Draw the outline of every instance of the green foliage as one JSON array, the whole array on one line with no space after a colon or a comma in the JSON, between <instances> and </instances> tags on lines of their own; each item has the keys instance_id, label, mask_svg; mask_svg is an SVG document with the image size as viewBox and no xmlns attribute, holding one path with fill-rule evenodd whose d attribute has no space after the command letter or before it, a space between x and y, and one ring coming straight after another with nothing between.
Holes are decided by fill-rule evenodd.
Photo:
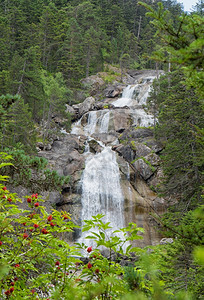
<instances>
[{"instance_id":1,"label":"green foliage","mask_svg":"<svg viewBox=\"0 0 204 300\"><path fill-rule=\"evenodd\" d=\"M159 257L163 280L167 282L167 289L172 290L175 292L181 290L187 290L193 294L196 299L202 299L203 295L203 283L201 279L203 276L203 270L202 261L199 261L199 256L202 260L203 251L202 246L204 241L202 233L204 229L204 224L202 214L203 216L203 205L193 211L188 212L181 218L180 214L177 213L168 215L162 220L166 236L170 236L174 238L174 242L170 244L164 245L163 253L160 253ZM158 248L158 252L162 250L160 249Z\"/></svg>"},{"instance_id":2,"label":"green foliage","mask_svg":"<svg viewBox=\"0 0 204 300\"><path fill-rule=\"evenodd\" d=\"M24 104L24 102L19 95L13 95L8 94L6 95L2 95L0 98L2 117L1 129L2 133L1 138L1 144L2 148L15 146L18 143L22 143L28 152L35 152L35 145L36 137L35 133L34 124L31 118L31 113L30 113L28 105Z\"/></svg>"},{"instance_id":3,"label":"green foliage","mask_svg":"<svg viewBox=\"0 0 204 300\"><path fill-rule=\"evenodd\" d=\"M163 42L163 46L161 50L156 52L154 59L161 61L170 61L177 64L182 65L184 73L186 77L186 83L188 87L194 87L197 93L198 97L203 97L203 66L204 57L203 48L204 42L203 38L204 26L204 20L203 16L197 14L193 14L189 15L183 14L177 17L177 22L176 26L172 22L172 20L169 20L168 13L164 8L162 2L158 3L158 9L154 10L151 6L141 2L140 3L150 11L146 14L154 20L150 22L157 28L157 34L161 37Z\"/></svg>"},{"instance_id":4,"label":"green foliage","mask_svg":"<svg viewBox=\"0 0 204 300\"><path fill-rule=\"evenodd\" d=\"M68 101L69 98L71 94L71 91L66 87L62 73L58 72L53 76L45 71L42 71L41 76L41 78L45 95L46 101L44 102L43 115L43 123L45 124L44 129L44 139L48 137L51 126L52 115L66 117L67 122L66 126L68 129L71 125L71 119L70 115L65 113L65 105Z\"/></svg>"},{"instance_id":5,"label":"green foliage","mask_svg":"<svg viewBox=\"0 0 204 300\"><path fill-rule=\"evenodd\" d=\"M202 102L197 96L193 88L188 89L185 84L183 74L179 71L175 71L162 77L155 85L149 100L153 109L157 111L156 117L159 120L155 130L156 137L166 146L161 155L165 179L165 185L163 186L166 193L173 194L177 192L184 201L192 201L194 206L196 201L200 201L200 187L202 179L203 151L202 131L199 129L203 127L203 107Z\"/></svg>"},{"instance_id":6,"label":"green foliage","mask_svg":"<svg viewBox=\"0 0 204 300\"><path fill-rule=\"evenodd\" d=\"M47 168L47 160L41 157L33 156L26 155L24 150L20 149L15 149L15 148L11 150L8 149L8 154L12 157L14 162L14 166L9 166L5 168L4 173L5 175L10 176L9 182L17 186L22 185L26 187L30 190L39 192L45 190L61 190L63 185L69 182L69 176L59 176L55 170L51 170Z\"/></svg>"},{"instance_id":7,"label":"green foliage","mask_svg":"<svg viewBox=\"0 0 204 300\"><path fill-rule=\"evenodd\" d=\"M1 290L3 299L7 298L7 295L16 299L28 299L39 292L46 297L51 293L53 287L58 286L59 288L72 279L71 276L66 276L72 268L76 259L68 257L74 254L77 254L76 250L65 242L57 237L63 232L70 232L75 227L66 213L53 210L50 216L42 205L43 200L36 194L26 197L25 201L28 205L27 210L18 209L18 203L22 202L16 195L9 192L4 185L0 185L0 196L1 200L0 209L0 215L1 223L0 227L1 253Z\"/></svg>"},{"instance_id":8,"label":"green foliage","mask_svg":"<svg viewBox=\"0 0 204 300\"><path fill-rule=\"evenodd\" d=\"M180 252L182 239L176 241L173 245L153 248L149 255L143 250L129 246L123 248L125 242L141 238L137 233L144 230L131 223L125 228L116 231L108 237L110 223L103 223L102 219L103 215L94 216L92 220L87 220L82 231L89 231L88 242L91 238L96 241L96 246L92 247L82 244L76 244L77 248L58 238L61 234L69 233L76 227L67 212L60 212L53 209L51 214L48 214L43 206L43 201L37 193L25 197L23 201L25 209L20 209L18 204L23 202L16 194L10 193L4 185L0 184L0 254L1 258L0 273L1 299L12 298L19 299L30 299L34 297L46 300L48 296L53 299L100 299L165 299L197 299L201 286L200 268L193 269L194 278L196 277L197 285L190 284L190 289L195 297L193 298L185 292L173 294L175 284L170 290L169 283L169 278L175 279L168 263L168 259L173 257L179 260L179 256L175 257L175 249ZM125 253L130 263L133 253L141 256L135 266L124 267L119 263ZM10 156L2 154L3 166L8 163ZM78 250L85 250L87 262L83 263L82 255ZM101 255L101 245L109 252L108 256ZM117 232L123 232L124 238L116 237ZM189 215L184 223L189 224ZM197 211L195 216L201 215L201 212ZM194 220L194 224L199 224L199 221ZM168 272L168 280L166 281L166 272ZM0 176L0 181L6 180ZM186 230L185 237L189 236ZM113 260L114 255L117 259ZM177 249L180 241L180 247ZM95 231L97 227L99 231Z\"/></svg>"},{"instance_id":9,"label":"green foliage","mask_svg":"<svg viewBox=\"0 0 204 300\"><path fill-rule=\"evenodd\" d=\"M142 156L135 159L136 160L131 161L132 164L138 160L139 159L141 159L151 168L152 172L155 172L156 170L157 169L153 166L152 165L145 157Z\"/></svg>"}]
</instances>

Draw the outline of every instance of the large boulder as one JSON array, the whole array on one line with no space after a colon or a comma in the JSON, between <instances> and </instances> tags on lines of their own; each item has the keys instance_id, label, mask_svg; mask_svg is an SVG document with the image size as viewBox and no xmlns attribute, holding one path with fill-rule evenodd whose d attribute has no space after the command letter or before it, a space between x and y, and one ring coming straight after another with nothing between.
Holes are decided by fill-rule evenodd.
<instances>
[{"instance_id":1,"label":"large boulder","mask_svg":"<svg viewBox=\"0 0 204 300\"><path fill-rule=\"evenodd\" d=\"M132 123L133 122L131 113L130 109L122 109L118 108L120 109L114 109L111 111L109 123L109 129L120 133L129 128L129 127Z\"/></svg>"},{"instance_id":2,"label":"large boulder","mask_svg":"<svg viewBox=\"0 0 204 300\"><path fill-rule=\"evenodd\" d=\"M73 110L74 108L75 113L78 117L79 118L84 114L94 109L95 99L93 97L89 97L85 99L82 103L75 105L72 106Z\"/></svg>"},{"instance_id":3,"label":"large boulder","mask_svg":"<svg viewBox=\"0 0 204 300\"><path fill-rule=\"evenodd\" d=\"M138 143L138 142L131 141L130 143L131 147L134 151L135 152L135 156L138 158L140 157L144 157L149 154L150 154L152 150L148 147L142 143Z\"/></svg>"},{"instance_id":4,"label":"large boulder","mask_svg":"<svg viewBox=\"0 0 204 300\"><path fill-rule=\"evenodd\" d=\"M131 127L126 130L126 131L121 134L120 139L121 141L126 140L132 141L133 140L140 140L149 139L153 137L153 130L148 128L139 128Z\"/></svg>"},{"instance_id":5,"label":"large boulder","mask_svg":"<svg viewBox=\"0 0 204 300\"><path fill-rule=\"evenodd\" d=\"M104 90L105 97L109 98L113 98L117 97L121 94L124 87L125 86L119 86L115 85L117 86L110 85L112 86L108 86L108 88Z\"/></svg>"},{"instance_id":6,"label":"large boulder","mask_svg":"<svg viewBox=\"0 0 204 300\"><path fill-rule=\"evenodd\" d=\"M152 167L147 161L142 158L140 159L138 159L134 162L132 164L137 172L141 175L144 180L146 180L150 178L154 173L155 172L155 168Z\"/></svg>"},{"instance_id":7,"label":"large boulder","mask_svg":"<svg viewBox=\"0 0 204 300\"><path fill-rule=\"evenodd\" d=\"M115 151L127 161L129 162L129 163L135 159L135 154L130 145L124 145L120 144L120 145L113 146L112 149Z\"/></svg>"}]
</instances>

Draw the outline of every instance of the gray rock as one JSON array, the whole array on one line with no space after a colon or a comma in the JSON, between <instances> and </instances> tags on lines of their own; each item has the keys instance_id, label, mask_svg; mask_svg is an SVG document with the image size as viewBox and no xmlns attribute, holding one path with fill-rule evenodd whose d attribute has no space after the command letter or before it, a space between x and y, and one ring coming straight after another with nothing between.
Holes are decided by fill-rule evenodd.
<instances>
[{"instance_id":1,"label":"gray rock","mask_svg":"<svg viewBox=\"0 0 204 300\"><path fill-rule=\"evenodd\" d=\"M160 142L155 141L155 139L147 139L145 142L147 146L151 148L155 153L158 153L162 151L164 147Z\"/></svg>"},{"instance_id":2,"label":"gray rock","mask_svg":"<svg viewBox=\"0 0 204 300\"><path fill-rule=\"evenodd\" d=\"M147 159L151 164L151 165L155 166L159 166L161 162L161 160L159 156L154 153L152 153L148 154L146 157L145 155L145 159Z\"/></svg>"},{"instance_id":3,"label":"gray rock","mask_svg":"<svg viewBox=\"0 0 204 300\"><path fill-rule=\"evenodd\" d=\"M142 139L146 138L154 136L153 135L153 131L151 129L145 128L131 128L126 131L120 136L120 140L127 140L125 139L132 140Z\"/></svg>"},{"instance_id":4,"label":"gray rock","mask_svg":"<svg viewBox=\"0 0 204 300\"><path fill-rule=\"evenodd\" d=\"M115 108L115 109L111 111L110 119L109 124L109 129L121 133L119 132L123 132L126 128L127 130L132 123L132 120L131 113L130 109L125 110L120 108Z\"/></svg>"},{"instance_id":5,"label":"gray rock","mask_svg":"<svg viewBox=\"0 0 204 300\"><path fill-rule=\"evenodd\" d=\"M89 97L85 99L82 103L75 105L72 106L73 110L74 108L75 113L78 117L79 118L84 114L88 112L94 108L95 100L93 97Z\"/></svg>"},{"instance_id":6,"label":"gray rock","mask_svg":"<svg viewBox=\"0 0 204 300\"><path fill-rule=\"evenodd\" d=\"M135 151L136 157L145 157L145 156L150 154L151 153L151 149L145 145L141 143L131 142L131 146L134 151Z\"/></svg>"},{"instance_id":7,"label":"gray rock","mask_svg":"<svg viewBox=\"0 0 204 300\"><path fill-rule=\"evenodd\" d=\"M44 145L43 142L37 142L36 145L40 150L43 150L44 149Z\"/></svg>"},{"instance_id":8,"label":"gray rock","mask_svg":"<svg viewBox=\"0 0 204 300\"><path fill-rule=\"evenodd\" d=\"M135 154L130 145L121 145L121 144L118 146L113 146L112 149L117 152L126 160L129 162L133 161L135 158Z\"/></svg>"},{"instance_id":9,"label":"gray rock","mask_svg":"<svg viewBox=\"0 0 204 300\"><path fill-rule=\"evenodd\" d=\"M73 107L67 104L65 104L66 108L65 112L68 113L72 114L73 116L75 113L75 111Z\"/></svg>"},{"instance_id":10,"label":"gray rock","mask_svg":"<svg viewBox=\"0 0 204 300\"><path fill-rule=\"evenodd\" d=\"M101 152L102 148L100 144L99 146L99 143L95 140L93 139L89 141L90 152L97 153Z\"/></svg>"},{"instance_id":11,"label":"gray rock","mask_svg":"<svg viewBox=\"0 0 204 300\"><path fill-rule=\"evenodd\" d=\"M160 241L160 245L162 245L172 243L174 242L172 238L162 238Z\"/></svg>"},{"instance_id":12,"label":"gray rock","mask_svg":"<svg viewBox=\"0 0 204 300\"><path fill-rule=\"evenodd\" d=\"M98 75L92 75L86 78L81 80L81 83L87 90L88 88L91 95L95 95L104 85L105 83L103 79Z\"/></svg>"},{"instance_id":13,"label":"gray rock","mask_svg":"<svg viewBox=\"0 0 204 300\"><path fill-rule=\"evenodd\" d=\"M146 163L143 159L139 159L137 160L133 163L132 164L137 172L141 175L144 180L146 180L151 177L154 173L154 172L150 165Z\"/></svg>"},{"instance_id":14,"label":"gray rock","mask_svg":"<svg viewBox=\"0 0 204 300\"><path fill-rule=\"evenodd\" d=\"M109 98L113 98L117 97L121 94L124 87L125 86L121 87L123 86L110 86L103 92L105 93L105 97Z\"/></svg>"}]
</instances>

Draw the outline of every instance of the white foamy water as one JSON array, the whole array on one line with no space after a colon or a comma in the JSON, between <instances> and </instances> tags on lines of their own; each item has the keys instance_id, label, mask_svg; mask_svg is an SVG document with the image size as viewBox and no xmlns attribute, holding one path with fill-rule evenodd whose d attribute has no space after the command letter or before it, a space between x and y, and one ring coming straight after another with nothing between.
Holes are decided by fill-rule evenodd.
<instances>
[{"instance_id":1,"label":"white foamy water","mask_svg":"<svg viewBox=\"0 0 204 300\"><path fill-rule=\"evenodd\" d=\"M144 78L141 83L138 83L134 85L129 85L123 90L122 97L112 103L115 107L122 107L126 106L130 107L136 105L141 105L146 104L147 98L151 89L151 85L153 81L156 77L152 76L150 77Z\"/></svg>"},{"instance_id":2,"label":"white foamy water","mask_svg":"<svg viewBox=\"0 0 204 300\"><path fill-rule=\"evenodd\" d=\"M149 114L146 113L144 109L141 108L141 109L132 110L133 125L139 126L142 127L146 127L153 126L154 124L154 119L153 115Z\"/></svg>"},{"instance_id":3,"label":"white foamy water","mask_svg":"<svg viewBox=\"0 0 204 300\"><path fill-rule=\"evenodd\" d=\"M82 191L82 220L89 220L94 216L98 214L103 214L105 215L103 219L104 222L110 222L110 226L114 229L108 232L108 234L111 235L113 230L117 230L124 226L123 205L124 199L120 184L120 174L115 152L109 147L105 147L99 154L89 156L86 161L86 165L81 179ZM78 242L86 242L86 237L89 233L83 232ZM95 246L91 239L88 244ZM123 234L117 234L122 238L123 238Z\"/></svg>"},{"instance_id":4,"label":"white foamy water","mask_svg":"<svg viewBox=\"0 0 204 300\"><path fill-rule=\"evenodd\" d=\"M85 117L85 115L78 121L72 126L71 134L75 134L79 135L79 134L83 135L90 136L94 133L107 133L108 131L109 121L110 115L110 111L106 109L106 110L95 111L91 111L86 114L87 122L85 122L83 120L83 124L82 126L82 121ZM88 118L87 116L88 114Z\"/></svg>"}]
</instances>

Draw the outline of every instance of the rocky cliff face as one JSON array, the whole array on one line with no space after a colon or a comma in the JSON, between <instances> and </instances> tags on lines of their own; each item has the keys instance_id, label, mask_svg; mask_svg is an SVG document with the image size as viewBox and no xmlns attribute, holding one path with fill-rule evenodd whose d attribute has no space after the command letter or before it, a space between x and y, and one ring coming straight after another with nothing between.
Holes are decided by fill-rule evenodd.
<instances>
[{"instance_id":1,"label":"rocky cliff face","mask_svg":"<svg viewBox=\"0 0 204 300\"><path fill-rule=\"evenodd\" d=\"M85 99L83 103L67 108L72 114L76 121L70 133L64 131L61 137L54 141L49 151L40 151L39 155L48 159L50 167L56 170L62 175L70 175L71 179L68 185L63 187L62 194L56 197L56 206L60 209L68 211L72 214L73 221L78 224L82 223L85 209L90 209L83 206L91 206L93 211L104 210L107 216L115 205L117 196L113 196L114 187L109 189L109 184L114 185L110 179L106 180L110 170L103 174L103 168L113 168L112 163L119 171L119 183L122 194L122 201L115 209L121 205L123 214L123 225L125 226L130 222L136 222L139 227L144 227L145 231L144 239L137 242L136 246L143 246L156 243L161 239L154 228L155 223L148 213L162 213L165 209L165 200L161 198L154 192L154 188L159 184L162 173L159 156L162 146L155 141L151 127L155 121L152 116L145 111L144 107L152 81L158 74L154 71L148 71L137 71L126 74L123 85L117 81L103 89L104 83L100 75L88 77L84 82L92 89L91 96ZM89 164L89 170L88 180L93 180L97 186L103 179L103 183L100 194L89 190L90 182L85 188L84 178ZM73 239L79 238L81 234L80 230L73 233ZM117 162L113 162L111 157L106 159L105 152L111 154ZM100 207L95 210L92 206L93 202ZM98 181L95 179L101 171ZM102 165L106 160L106 166ZM89 199L89 203L83 202Z\"/></svg>"}]
</instances>

